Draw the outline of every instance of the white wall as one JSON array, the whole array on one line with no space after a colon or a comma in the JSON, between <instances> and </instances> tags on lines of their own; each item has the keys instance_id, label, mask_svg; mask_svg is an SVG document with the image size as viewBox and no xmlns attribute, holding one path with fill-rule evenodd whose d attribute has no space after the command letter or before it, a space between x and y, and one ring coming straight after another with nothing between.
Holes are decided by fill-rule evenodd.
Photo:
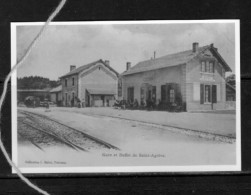
<instances>
[{"instance_id":1,"label":"white wall","mask_svg":"<svg viewBox=\"0 0 251 195\"><path fill-rule=\"evenodd\" d=\"M111 71L106 67L102 64L98 64L98 65L86 71L81 73L79 76L79 98L82 102L83 99L85 99L85 95L86 89L96 89L114 91L117 96L118 83L118 79L116 75L116 74Z\"/></svg>"},{"instance_id":2,"label":"white wall","mask_svg":"<svg viewBox=\"0 0 251 195\"><path fill-rule=\"evenodd\" d=\"M127 88L130 87L134 87L134 98L136 98L139 102L140 100L140 89L142 84L144 83L148 83L153 86L156 86L156 98L157 102L161 97L161 85L163 85L167 83L175 82L176 83L181 84L182 80L182 73L181 66L172 66L174 67L169 67L161 69L150 71L133 74L129 75L123 76L122 81L122 95L125 100L127 100Z\"/></svg>"}]
</instances>

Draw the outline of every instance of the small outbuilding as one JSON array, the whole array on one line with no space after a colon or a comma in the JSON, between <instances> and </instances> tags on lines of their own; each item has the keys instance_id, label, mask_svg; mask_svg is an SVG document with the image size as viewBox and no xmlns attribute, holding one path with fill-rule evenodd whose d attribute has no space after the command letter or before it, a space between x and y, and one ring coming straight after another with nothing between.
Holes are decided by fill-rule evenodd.
<instances>
[{"instance_id":1,"label":"small outbuilding","mask_svg":"<svg viewBox=\"0 0 251 195\"><path fill-rule=\"evenodd\" d=\"M44 99L49 99L50 97L50 89L17 89L17 98L18 102L24 102L26 98L31 96L36 97L40 99L40 101L44 101Z\"/></svg>"},{"instance_id":2,"label":"small outbuilding","mask_svg":"<svg viewBox=\"0 0 251 195\"><path fill-rule=\"evenodd\" d=\"M54 103L59 106L61 106L62 102L62 85L60 85L50 90L50 101Z\"/></svg>"}]
</instances>

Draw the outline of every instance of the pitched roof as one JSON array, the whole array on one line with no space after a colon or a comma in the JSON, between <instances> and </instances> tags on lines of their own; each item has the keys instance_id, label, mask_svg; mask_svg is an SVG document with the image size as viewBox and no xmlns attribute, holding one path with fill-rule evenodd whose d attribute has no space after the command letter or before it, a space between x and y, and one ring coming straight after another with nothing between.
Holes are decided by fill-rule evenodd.
<instances>
[{"instance_id":1,"label":"pitched roof","mask_svg":"<svg viewBox=\"0 0 251 195\"><path fill-rule=\"evenodd\" d=\"M208 49L212 49L216 56L217 54L220 61L221 60L222 65L224 66L227 71L231 71L231 69L213 46L213 44L205 46L201 47L198 48L198 52L194 53L192 50L187 50L182 52L171 54L161 57L154 59L143 61L138 63L127 71L123 72L122 75L128 75L136 73L148 71L168 67L184 64L191 60L195 57L197 56L204 51Z\"/></svg>"},{"instance_id":2,"label":"pitched roof","mask_svg":"<svg viewBox=\"0 0 251 195\"><path fill-rule=\"evenodd\" d=\"M62 85L60 85L50 90L50 93L55 92L63 91L62 90Z\"/></svg>"},{"instance_id":3,"label":"pitched roof","mask_svg":"<svg viewBox=\"0 0 251 195\"><path fill-rule=\"evenodd\" d=\"M69 76L76 74L80 74L79 73L90 68L98 63L102 63L103 64L112 71L118 76L119 75L117 71L116 71L111 67L106 64L102 59L95 61L85 65L83 65L75 69L64 75L59 78L61 78Z\"/></svg>"}]
</instances>

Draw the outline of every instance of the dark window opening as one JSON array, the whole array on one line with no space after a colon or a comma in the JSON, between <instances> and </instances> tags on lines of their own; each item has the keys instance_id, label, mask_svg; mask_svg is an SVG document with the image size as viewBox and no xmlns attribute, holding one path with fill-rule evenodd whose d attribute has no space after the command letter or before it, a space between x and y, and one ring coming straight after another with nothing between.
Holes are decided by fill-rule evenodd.
<instances>
[{"instance_id":1,"label":"dark window opening","mask_svg":"<svg viewBox=\"0 0 251 195\"><path fill-rule=\"evenodd\" d=\"M127 97L127 99L131 104L134 100L134 87L129 87L127 93L128 91Z\"/></svg>"},{"instance_id":2,"label":"dark window opening","mask_svg":"<svg viewBox=\"0 0 251 195\"><path fill-rule=\"evenodd\" d=\"M67 97L67 93L65 93L65 103L67 106L67 101L68 101Z\"/></svg>"},{"instance_id":3,"label":"dark window opening","mask_svg":"<svg viewBox=\"0 0 251 195\"><path fill-rule=\"evenodd\" d=\"M166 102L167 98L166 97L166 85L161 85L161 100L162 102Z\"/></svg>"},{"instance_id":4,"label":"dark window opening","mask_svg":"<svg viewBox=\"0 0 251 195\"><path fill-rule=\"evenodd\" d=\"M73 91L72 93L71 106L74 106L75 102L75 93Z\"/></svg>"}]
</instances>

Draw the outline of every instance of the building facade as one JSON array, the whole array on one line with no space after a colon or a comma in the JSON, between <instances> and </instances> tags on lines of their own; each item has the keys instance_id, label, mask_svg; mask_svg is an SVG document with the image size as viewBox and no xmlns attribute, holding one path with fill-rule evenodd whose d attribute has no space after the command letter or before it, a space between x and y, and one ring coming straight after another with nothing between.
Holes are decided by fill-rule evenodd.
<instances>
[{"instance_id":1,"label":"building facade","mask_svg":"<svg viewBox=\"0 0 251 195\"><path fill-rule=\"evenodd\" d=\"M110 66L109 61L98 60L89 64L78 67L71 65L70 68L70 72L60 78L62 86L62 102L63 106L80 106L84 107L95 106L112 106L114 102L117 97L118 83L118 73Z\"/></svg>"},{"instance_id":2,"label":"building facade","mask_svg":"<svg viewBox=\"0 0 251 195\"><path fill-rule=\"evenodd\" d=\"M58 106L61 106L62 104L62 85L60 85L50 90L50 101L54 103Z\"/></svg>"},{"instance_id":3,"label":"building facade","mask_svg":"<svg viewBox=\"0 0 251 195\"><path fill-rule=\"evenodd\" d=\"M189 50L141 62L140 62L133 67L131 67L129 62L127 65L127 69L122 75L122 98L130 102L137 100L141 104L150 101L154 102L155 105L162 105L162 107L179 106L185 111L220 109L225 109L226 97L226 91L225 72L232 70L212 44L200 48L198 43L193 43L191 49Z\"/></svg>"}]
</instances>

